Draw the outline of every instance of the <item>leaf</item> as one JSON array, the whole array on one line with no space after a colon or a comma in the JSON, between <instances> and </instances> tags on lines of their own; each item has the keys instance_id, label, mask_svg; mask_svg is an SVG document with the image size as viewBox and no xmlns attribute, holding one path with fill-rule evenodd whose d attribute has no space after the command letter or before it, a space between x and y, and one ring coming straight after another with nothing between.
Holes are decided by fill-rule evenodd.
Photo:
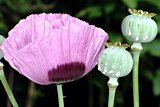
<instances>
[{"instance_id":1,"label":"leaf","mask_svg":"<svg viewBox=\"0 0 160 107\"><path fill-rule=\"evenodd\" d=\"M110 34L109 32L109 40L111 40L111 42L122 42L124 38L124 36L120 33L111 32Z\"/></svg>"},{"instance_id":2,"label":"leaf","mask_svg":"<svg viewBox=\"0 0 160 107\"><path fill-rule=\"evenodd\" d=\"M126 6L133 9L133 8L137 8L138 4L138 1L136 0L121 0L125 3L123 4L126 4Z\"/></svg>"},{"instance_id":3,"label":"leaf","mask_svg":"<svg viewBox=\"0 0 160 107\"><path fill-rule=\"evenodd\" d=\"M39 90L35 90L35 91L33 95L33 100L35 100L39 97L45 97L45 95Z\"/></svg>"},{"instance_id":4,"label":"leaf","mask_svg":"<svg viewBox=\"0 0 160 107\"><path fill-rule=\"evenodd\" d=\"M99 89L102 89L103 85L101 82L94 80L92 80L93 85Z\"/></svg>"},{"instance_id":5,"label":"leaf","mask_svg":"<svg viewBox=\"0 0 160 107\"><path fill-rule=\"evenodd\" d=\"M160 57L160 50L159 52L160 48L160 40L155 40L149 44L150 46L149 53L154 56L159 57Z\"/></svg>"},{"instance_id":6,"label":"leaf","mask_svg":"<svg viewBox=\"0 0 160 107\"><path fill-rule=\"evenodd\" d=\"M153 56L158 57L160 57L160 50L159 52L160 48L160 40L159 39L155 39L155 40L149 43L145 44L143 44L143 48L144 47L142 52L142 56L143 54L148 52L149 53Z\"/></svg>"},{"instance_id":7,"label":"leaf","mask_svg":"<svg viewBox=\"0 0 160 107\"><path fill-rule=\"evenodd\" d=\"M160 14L159 16L158 14L154 17L158 27L158 33L160 33Z\"/></svg>"},{"instance_id":8,"label":"leaf","mask_svg":"<svg viewBox=\"0 0 160 107\"><path fill-rule=\"evenodd\" d=\"M88 10L88 16L91 20L91 18L96 18L102 16L102 12L100 6L96 6L94 7L90 7Z\"/></svg>"},{"instance_id":9,"label":"leaf","mask_svg":"<svg viewBox=\"0 0 160 107\"><path fill-rule=\"evenodd\" d=\"M151 4L160 8L160 1L158 0L140 0L143 2L147 2Z\"/></svg>"},{"instance_id":10,"label":"leaf","mask_svg":"<svg viewBox=\"0 0 160 107\"><path fill-rule=\"evenodd\" d=\"M160 94L160 69L156 71L156 75L153 81L153 93L155 96L159 96Z\"/></svg>"},{"instance_id":11,"label":"leaf","mask_svg":"<svg viewBox=\"0 0 160 107\"><path fill-rule=\"evenodd\" d=\"M108 4L104 6L104 9L105 13L110 13L114 11L115 7L115 5L113 4Z\"/></svg>"},{"instance_id":12,"label":"leaf","mask_svg":"<svg viewBox=\"0 0 160 107\"><path fill-rule=\"evenodd\" d=\"M92 7L88 7L83 9L78 13L77 12L76 17L82 17L86 16L91 19L94 18L96 18L102 16L102 14L101 7L99 6L90 6Z\"/></svg>"},{"instance_id":13,"label":"leaf","mask_svg":"<svg viewBox=\"0 0 160 107\"><path fill-rule=\"evenodd\" d=\"M0 33L3 33L1 31L7 31L8 29L8 28L5 23L5 22L2 21L1 23L0 21Z\"/></svg>"},{"instance_id":14,"label":"leaf","mask_svg":"<svg viewBox=\"0 0 160 107\"><path fill-rule=\"evenodd\" d=\"M160 33L160 21L157 22L158 29L158 33Z\"/></svg>"},{"instance_id":15,"label":"leaf","mask_svg":"<svg viewBox=\"0 0 160 107\"><path fill-rule=\"evenodd\" d=\"M76 14L76 17L82 17L86 16L87 12L84 8L83 10L82 10Z\"/></svg>"},{"instance_id":16,"label":"leaf","mask_svg":"<svg viewBox=\"0 0 160 107\"><path fill-rule=\"evenodd\" d=\"M147 70L146 70L144 74L143 74L147 79L148 80L152 82L154 80L154 76L152 72Z\"/></svg>"}]
</instances>

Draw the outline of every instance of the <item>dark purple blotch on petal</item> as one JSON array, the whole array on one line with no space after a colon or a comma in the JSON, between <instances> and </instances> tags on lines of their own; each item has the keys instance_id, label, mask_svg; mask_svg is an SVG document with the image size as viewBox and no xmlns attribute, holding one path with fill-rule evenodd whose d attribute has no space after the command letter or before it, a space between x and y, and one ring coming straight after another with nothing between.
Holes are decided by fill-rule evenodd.
<instances>
[{"instance_id":1,"label":"dark purple blotch on petal","mask_svg":"<svg viewBox=\"0 0 160 107\"><path fill-rule=\"evenodd\" d=\"M82 62L72 62L70 63L64 63L66 64L57 65L57 68L55 68L53 67L50 71L49 69L48 75L49 81L57 83L55 82L65 82L74 80L79 78L84 74L85 70L85 64Z\"/></svg>"}]
</instances>

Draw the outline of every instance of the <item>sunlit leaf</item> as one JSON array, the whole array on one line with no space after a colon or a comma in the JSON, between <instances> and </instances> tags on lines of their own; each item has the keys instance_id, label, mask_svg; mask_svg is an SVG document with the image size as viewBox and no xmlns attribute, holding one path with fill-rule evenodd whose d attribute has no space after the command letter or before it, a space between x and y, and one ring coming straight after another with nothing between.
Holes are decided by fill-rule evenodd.
<instances>
[{"instance_id":1,"label":"sunlit leaf","mask_svg":"<svg viewBox=\"0 0 160 107\"><path fill-rule=\"evenodd\" d=\"M137 8L138 4L138 1L136 0L122 0L124 3L125 5L126 3L127 7L132 8Z\"/></svg>"}]
</instances>

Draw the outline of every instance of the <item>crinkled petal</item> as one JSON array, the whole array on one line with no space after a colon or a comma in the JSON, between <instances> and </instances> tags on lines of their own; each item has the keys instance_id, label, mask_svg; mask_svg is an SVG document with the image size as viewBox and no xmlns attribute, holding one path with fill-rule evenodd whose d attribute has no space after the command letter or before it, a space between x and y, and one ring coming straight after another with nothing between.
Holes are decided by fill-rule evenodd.
<instances>
[{"instance_id":1,"label":"crinkled petal","mask_svg":"<svg viewBox=\"0 0 160 107\"><path fill-rule=\"evenodd\" d=\"M42 85L50 84L50 83L48 79L48 72L52 65L51 64L46 58L46 56L50 54L50 51L48 45L46 48L45 41L41 39L37 39L35 42L27 46L21 50L16 52L15 53L12 60L14 65L18 70L21 74L25 76L31 80L39 84L44 84Z\"/></svg>"},{"instance_id":2,"label":"crinkled petal","mask_svg":"<svg viewBox=\"0 0 160 107\"><path fill-rule=\"evenodd\" d=\"M66 14L47 14L43 13L38 15L31 15L24 19L19 22L9 33L9 35L2 45L1 49L3 50L4 57L9 63L12 67L25 76L36 83L46 85L52 83L71 81L75 80L85 75L96 65L98 56L100 52L104 47L104 42L109 38L106 32L99 28L98 28L76 18L70 16Z\"/></svg>"}]
</instances>

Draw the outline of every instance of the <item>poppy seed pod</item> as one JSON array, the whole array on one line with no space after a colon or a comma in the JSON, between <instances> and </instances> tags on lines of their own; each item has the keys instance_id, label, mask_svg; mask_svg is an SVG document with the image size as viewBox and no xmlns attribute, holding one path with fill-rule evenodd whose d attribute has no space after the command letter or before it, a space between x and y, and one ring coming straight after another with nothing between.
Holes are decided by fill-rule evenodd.
<instances>
[{"instance_id":1,"label":"poppy seed pod","mask_svg":"<svg viewBox=\"0 0 160 107\"><path fill-rule=\"evenodd\" d=\"M0 36L0 46L1 46L5 38L1 35ZM4 58L3 57L3 54L1 48L0 50L0 59Z\"/></svg>"},{"instance_id":2,"label":"poppy seed pod","mask_svg":"<svg viewBox=\"0 0 160 107\"><path fill-rule=\"evenodd\" d=\"M153 19L150 18L156 15L153 13L149 13L145 11L132 9L129 9L129 12L132 14L127 16L123 19L121 26L121 29L124 36L128 41L136 43L143 43L152 41L156 36L157 34L158 28L157 30L157 25Z\"/></svg>"},{"instance_id":3,"label":"poppy seed pod","mask_svg":"<svg viewBox=\"0 0 160 107\"><path fill-rule=\"evenodd\" d=\"M112 80L115 79L115 80L120 77L122 77L128 75L131 71L133 64L133 60L131 54L127 51L125 49L127 45L125 44L121 45L121 43L115 43L117 44L112 45L114 44L110 44L108 45L107 43L108 48L103 50L101 53L99 58L98 69L100 71L105 75L109 77L111 81ZM110 84L117 85L118 85L118 83L114 82L116 83L112 83Z\"/></svg>"}]
</instances>

